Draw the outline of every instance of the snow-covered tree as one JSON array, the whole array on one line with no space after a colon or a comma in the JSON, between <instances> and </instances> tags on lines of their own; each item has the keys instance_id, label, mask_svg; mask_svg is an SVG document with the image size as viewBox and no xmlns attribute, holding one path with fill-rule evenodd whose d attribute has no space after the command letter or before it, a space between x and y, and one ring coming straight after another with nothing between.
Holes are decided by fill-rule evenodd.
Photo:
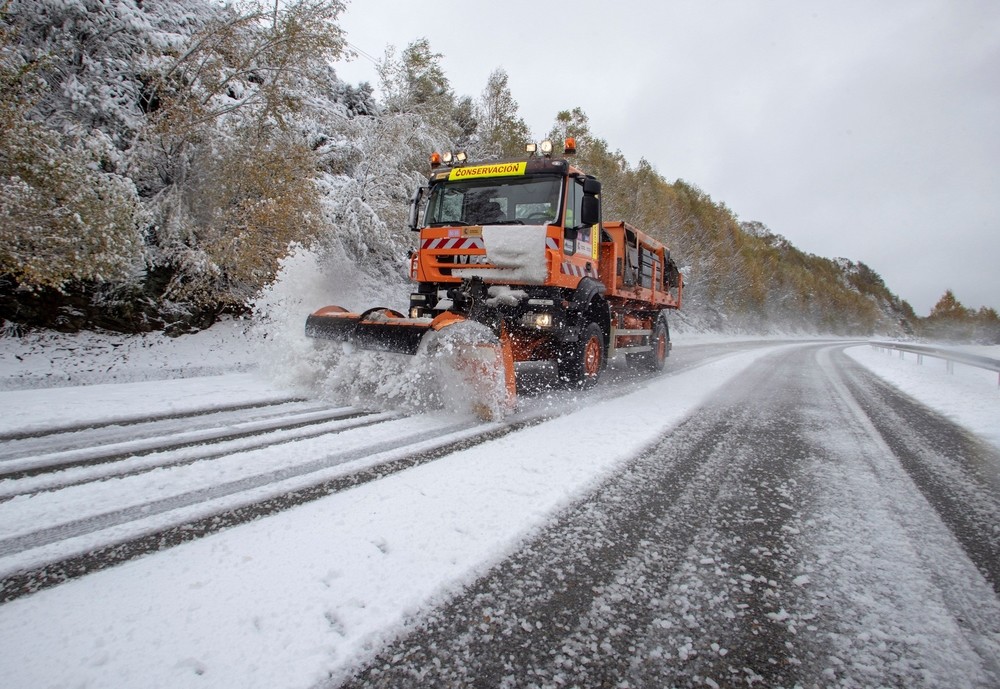
<instances>
[{"instance_id":1,"label":"snow-covered tree","mask_svg":"<svg viewBox=\"0 0 1000 689\"><path fill-rule=\"evenodd\" d=\"M339 86L328 64L343 52L344 41L335 22L343 4L328 0L297 0L277 7L254 2L236 9L226 8L188 39L177 56L161 67L146 89L149 117L140 145L147 172L144 177L154 213L154 263L170 266L173 274L166 294L167 298L241 305L273 277L291 242L310 243L319 233L321 221L318 161L307 138L314 121L312 113Z\"/></svg>"},{"instance_id":2,"label":"snow-covered tree","mask_svg":"<svg viewBox=\"0 0 1000 689\"><path fill-rule=\"evenodd\" d=\"M453 143L472 136L476 129L471 98L465 97L457 99L441 64L442 54L433 51L428 40L422 38L411 42L398 57L395 48L390 46L379 65L381 85L385 98L384 105L385 111L390 114L410 114L417 115L432 127L445 133Z\"/></svg>"},{"instance_id":3,"label":"snow-covered tree","mask_svg":"<svg viewBox=\"0 0 1000 689\"><path fill-rule=\"evenodd\" d=\"M479 129L481 144L485 152L492 157L514 157L523 155L525 144L530 141L530 131L526 123L518 114L518 105L510 90L506 71L501 68L493 71L479 100Z\"/></svg>"},{"instance_id":4,"label":"snow-covered tree","mask_svg":"<svg viewBox=\"0 0 1000 689\"><path fill-rule=\"evenodd\" d=\"M23 56L12 40L12 30L0 22L0 208L0 273L11 275L21 287L44 287L61 289L70 281L123 279L138 268L142 249L142 229L145 219L132 181L113 172L116 152L106 134L97 130L81 130L70 136L30 118L31 110L46 98L49 89L37 62Z\"/></svg>"}]
</instances>

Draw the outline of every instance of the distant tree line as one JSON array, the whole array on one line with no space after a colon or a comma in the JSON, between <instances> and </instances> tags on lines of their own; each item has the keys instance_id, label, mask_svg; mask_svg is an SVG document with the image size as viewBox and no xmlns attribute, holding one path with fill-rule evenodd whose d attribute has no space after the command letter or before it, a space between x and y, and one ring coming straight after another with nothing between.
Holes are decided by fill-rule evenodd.
<instances>
[{"instance_id":1,"label":"distant tree line","mask_svg":"<svg viewBox=\"0 0 1000 689\"><path fill-rule=\"evenodd\" d=\"M982 307L977 310L964 307L956 298L952 291L948 288L932 309L929 316L921 321L921 333L931 339L946 341L987 343L992 344L1000 344L1000 316L994 308Z\"/></svg>"},{"instance_id":2,"label":"distant tree line","mask_svg":"<svg viewBox=\"0 0 1000 689\"><path fill-rule=\"evenodd\" d=\"M381 98L369 84L349 85L338 79L330 64L351 52L337 21L344 8L341 0L249 0L233 6L205 0L2 0L0 10L0 317L9 333L28 327L187 331L209 326L224 312L241 312L271 280L292 246L305 246L320 256L348 257L377 281L404 281L405 257L414 239L404 228L408 198L427 173L427 156L432 150L465 149L472 159L521 156L532 133L520 114L505 71L495 69L478 97L456 95L427 38L387 51L379 63ZM758 222L746 223L688 181L667 181L645 159L632 163L591 131L587 115L577 107L557 113L548 136L559 142L567 135L578 138L578 164L603 181L604 217L631 222L667 242L686 275L686 318L708 327L751 332L783 330L848 334L922 334L980 339L997 338L996 311L941 304L923 320L865 264L806 255Z\"/></svg>"}]
</instances>

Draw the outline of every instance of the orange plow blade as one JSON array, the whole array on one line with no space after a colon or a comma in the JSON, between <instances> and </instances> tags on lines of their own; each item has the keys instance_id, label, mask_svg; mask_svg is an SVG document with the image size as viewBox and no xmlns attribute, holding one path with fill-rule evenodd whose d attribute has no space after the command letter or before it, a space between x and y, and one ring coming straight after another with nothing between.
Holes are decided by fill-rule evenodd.
<instances>
[{"instance_id":1,"label":"orange plow blade","mask_svg":"<svg viewBox=\"0 0 1000 689\"><path fill-rule=\"evenodd\" d=\"M348 311L338 306L327 306L311 314L307 319L305 331L308 337L334 340L353 344L363 349L416 355L423 337L431 327L430 319L410 319L391 309L381 307L367 310L359 314Z\"/></svg>"},{"instance_id":2,"label":"orange plow blade","mask_svg":"<svg viewBox=\"0 0 1000 689\"><path fill-rule=\"evenodd\" d=\"M335 306L328 306L310 315L306 324L306 336L314 338L340 341L368 350L423 356L431 360L439 378L445 406L454 409L464 407L486 421L498 419L513 410L516 404L516 388L513 353L510 340L503 326L498 337L489 327L451 312L445 312L435 318L410 319L393 310L384 308L370 309L360 314Z\"/></svg>"}]
</instances>

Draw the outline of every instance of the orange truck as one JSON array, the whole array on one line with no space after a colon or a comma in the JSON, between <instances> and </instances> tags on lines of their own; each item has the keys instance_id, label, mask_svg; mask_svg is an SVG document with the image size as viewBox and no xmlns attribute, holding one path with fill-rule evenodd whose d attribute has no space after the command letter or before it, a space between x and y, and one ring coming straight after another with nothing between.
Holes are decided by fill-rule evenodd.
<instances>
[{"instance_id":1,"label":"orange truck","mask_svg":"<svg viewBox=\"0 0 1000 689\"><path fill-rule=\"evenodd\" d=\"M411 293L408 314L381 307L355 314L337 306L324 307L307 317L307 336L351 342L362 348L416 354L427 335L469 320L484 326L478 332L489 333L467 347L470 377L492 372L501 380L507 408L513 406L518 363L550 361L561 384L585 388L596 384L610 357L624 353L630 366L652 372L662 371L671 348L667 311L680 308L684 281L666 246L623 221L603 222L601 216L601 182L570 164L566 157L576 152L574 139L566 139L562 157L553 157L551 142L527 146L526 158L473 164L462 155L432 154L428 184L418 189L411 203L410 229L419 233L419 246L411 255L410 273L417 288Z\"/></svg>"}]
</instances>

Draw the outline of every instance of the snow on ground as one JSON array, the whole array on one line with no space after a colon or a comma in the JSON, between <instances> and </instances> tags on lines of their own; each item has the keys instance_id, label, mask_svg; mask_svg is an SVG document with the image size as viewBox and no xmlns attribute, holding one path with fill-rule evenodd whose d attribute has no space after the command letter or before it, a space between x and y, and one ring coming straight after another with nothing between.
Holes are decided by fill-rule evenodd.
<instances>
[{"instance_id":1,"label":"snow on ground","mask_svg":"<svg viewBox=\"0 0 1000 689\"><path fill-rule=\"evenodd\" d=\"M768 348L719 361L679 375L661 378L622 398L588 404L572 414L325 499L17 600L0 607L0 634L6 659L20 659L2 670L13 686L127 686L302 687L322 680L328 669L361 654L397 629L405 616L475 577L504 556L556 511L653 441L663 429L679 422L694 406L766 352ZM636 431L623 438L606 434L607 423L627 424ZM650 395L668 402L650 406Z\"/></svg>"},{"instance_id":2,"label":"snow on ground","mask_svg":"<svg viewBox=\"0 0 1000 689\"><path fill-rule=\"evenodd\" d=\"M692 412L706 397L774 348L766 347L653 381L624 397L583 404L571 414L360 487L83 578L0 606L0 674L10 686L303 687L322 681L328 671L365 655L397 631L406 616L458 589L504 557L555 513ZM181 339L45 336L35 341L0 339L2 431L137 414L150 407L204 408L258 395L282 394L282 386L249 372L154 383L192 370L239 371L255 341L236 322L217 330ZM923 366L860 346L849 350L856 359L908 393L996 443L1000 395L994 374L984 376L958 367L952 377L926 359ZM47 379L63 387L79 381L134 381L126 385L39 388ZM636 430L626 436L610 436L603 430L617 422ZM699 342L727 339L701 335Z\"/></svg>"},{"instance_id":3,"label":"snow on ground","mask_svg":"<svg viewBox=\"0 0 1000 689\"><path fill-rule=\"evenodd\" d=\"M178 414L204 412L238 403L251 401L262 404L290 398L290 391L277 387L256 373L251 373L192 377L192 378L52 388L33 388L0 392L0 405L4 409L0 421L0 434L43 432L58 427L70 427L98 423L118 423L144 420L153 412Z\"/></svg>"},{"instance_id":4,"label":"snow on ground","mask_svg":"<svg viewBox=\"0 0 1000 689\"><path fill-rule=\"evenodd\" d=\"M997 372L955 363L954 373L948 373L945 361L925 356L922 364L918 364L917 355L889 350L878 351L867 345L846 350L850 356L889 383L955 422L1000 447L1000 380ZM987 347L962 347L961 351L1000 360L1000 346Z\"/></svg>"},{"instance_id":5,"label":"snow on ground","mask_svg":"<svg viewBox=\"0 0 1000 689\"><path fill-rule=\"evenodd\" d=\"M158 332L135 335L90 332L62 333L52 331L34 332L21 337L0 337L0 391L27 388L44 388L196 377L252 369L257 366L257 357L248 345L250 321L226 320L207 330L175 338L167 337Z\"/></svg>"}]
</instances>

